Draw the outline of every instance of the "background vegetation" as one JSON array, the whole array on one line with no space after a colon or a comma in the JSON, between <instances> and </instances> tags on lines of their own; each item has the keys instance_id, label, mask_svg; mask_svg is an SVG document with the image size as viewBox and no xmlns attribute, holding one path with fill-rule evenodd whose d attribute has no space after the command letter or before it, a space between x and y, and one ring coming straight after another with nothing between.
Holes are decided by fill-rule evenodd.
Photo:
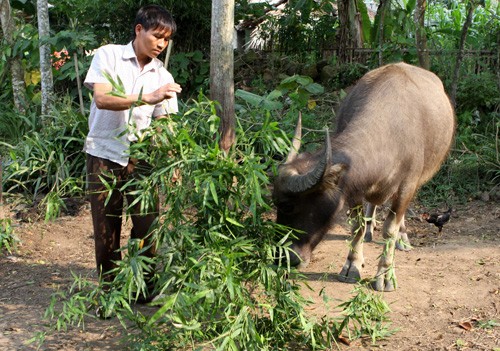
<instances>
[{"instance_id":1,"label":"background vegetation","mask_svg":"<svg viewBox=\"0 0 500 351\"><path fill-rule=\"evenodd\" d=\"M207 100L210 32L210 1L156 1L173 12L179 25L168 67L183 88L181 113L173 118L170 127L156 124L134 152L155 165L151 175L138 184L145 189L158 188L166 196L162 205L167 209L155 234L163 248L159 258L156 288L167 296L158 301L159 311L151 317L132 312L130 305L144 290L142 275L149 265L140 258L141 243L131 241L123 248L126 255L114 285L116 294L106 295L90 280L79 276L71 290L58 293L47 312L59 329L79 322L95 307L104 306L106 312L131 321L142 333L130 333L138 350L154 343L160 349L205 345L217 349L238 349L243 343L254 350L285 349L292 342L314 348L330 347L343 330L350 327L355 338L367 333L374 339L390 334L383 322L384 304L358 292L357 298L369 299L375 310L366 312L371 318L354 314L356 299L344 304L348 311L344 320L313 320L304 313L304 301L294 280L286 278L299 273L273 265L276 255L286 255L287 247L283 238L293 234L269 221L271 209L268 187L273 171L286 152L298 111L303 111L306 148L314 148L323 138L322 127L335 125L335 110L348 87L367 71L382 64L401 60L418 65L419 57L415 45L415 12L419 2L410 0L386 1L386 12L372 11L362 1L353 1L362 17L361 45L351 48L342 47L339 38L344 25L339 16L339 5L347 1L288 1L280 11L266 4L237 0L236 12L241 37L256 40L260 49L239 48L235 57L238 139L230 157L222 157L215 137L219 122L212 102ZM35 1L10 1L16 23L13 47L2 36L0 64L0 159L3 166L1 196L4 201L22 201L39 208L43 219L54 219L67 209L67 200L84 197L85 158L81 150L86 133L90 92L83 89L83 106L78 97L77 70L83 78L92 58L91 51L105 43L126 43L130 35L130 23L137 9L147 2L126 0L119 2L62 0L50 10L52 52L56 98L48 115L40 115L40 80ZM437 176L423 188L417 200L433 207L462 202L479 195L499 199L500 59L500 9L497 1L433 1L429 1L424 24L430 58L430 69L440 76L449 91L454 83L453 63L462 52L456 98L457 128L456 141L449 158ZM16 58L22 62L26 91L24 112L14 106L10 64ZM9 219L0 219L0 249L14 250L16 241ZM468 11L473 8L473 16L463 51L459 48ZM358 321L372 321L376 327L354 323ZM149 202L145 191L144 204Z\"/></svg>"}]
</instances>

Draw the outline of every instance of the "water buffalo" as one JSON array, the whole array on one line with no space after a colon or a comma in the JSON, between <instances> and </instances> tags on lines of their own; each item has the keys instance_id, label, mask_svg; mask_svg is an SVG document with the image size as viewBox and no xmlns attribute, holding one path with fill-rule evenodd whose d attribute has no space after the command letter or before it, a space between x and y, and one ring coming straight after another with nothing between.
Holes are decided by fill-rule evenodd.
<instances>
[{"instance_id":1,"label":"water buffalo","mask_svg":"<svg viewBox=\"0 0 500 351\"><path fill-rule=\"evenodd\" d=\"M301 120L297 126L292 148L286 160L279 168L274 184L273 199L277 209L277 222L302 231L292 243L292 248L297 255L290 258L291 264L308 263L313 250L331 226L335 217L347 202L352 228L352 240L346 261L339 275L339 281L354 282L360 280L360 270L364 263L363 244L366 218L363 214L363 202L371 204L369 212L373 213L374 207L390 201L390 210L384 222L382 232L386 241L372 285L377 291L391 291L395 289L394 268L394 251L401 228L404 233L404 214L410 202L421 185L428 181L438 170L447 156L453 140L455 128L454 112L440 80L436 75L424 69L403 63L385 65L367 73L344 99L337 114L337 128L332 136L327 135L324 147L312 153L299 153L301 133Z\"/></svg>"}]
</instances>

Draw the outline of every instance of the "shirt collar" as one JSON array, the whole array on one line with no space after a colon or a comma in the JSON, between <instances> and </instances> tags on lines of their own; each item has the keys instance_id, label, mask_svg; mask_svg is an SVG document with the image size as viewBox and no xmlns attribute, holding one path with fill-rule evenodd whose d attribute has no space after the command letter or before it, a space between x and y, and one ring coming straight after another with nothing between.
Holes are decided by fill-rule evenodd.
<instances>
[{"instance_id":1,"label":"shirt collar","mask_svg":"<svg viewBox=\"0 0 500 351\"><path fill-rule=\"evenodd\" d=\"M132 45L132 41L131 40L125 47L123 54L123 58L126 59L131 59L136 58L136 55L134 49Z\"/></svg>"},{"instance_id":2,"label":"shirt collar","mask_svg":"<svg viewBox=\"0 0 500 351\"><path fill-rule=\"evenodd\" d=\"M123 58L126 59L133 59L137 60L137 56L136 56L131 40L125 47L123 54ZM156 70L159 66L158 61L157 59L153 59L144 67L143 71Z\"/></svg>"}]
</instances>

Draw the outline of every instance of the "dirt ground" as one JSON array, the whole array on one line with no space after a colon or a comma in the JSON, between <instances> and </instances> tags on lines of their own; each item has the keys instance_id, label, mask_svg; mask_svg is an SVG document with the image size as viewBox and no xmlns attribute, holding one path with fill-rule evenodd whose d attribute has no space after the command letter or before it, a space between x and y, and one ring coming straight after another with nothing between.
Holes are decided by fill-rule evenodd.
<instances>
[{"instance_id":1,"label":"dirt ground","mask_svg":"<svg viewBox=\"0 0 500 351\"><path fill-rule=\"evenodd\" d=\"M412 251L396 253L397 292L384 293L384 299L390 304L392 327L399 329L394 335L373 345L367 340L355 340L350 346L340 345L341 350L500 350L500 203L473 201L466 205L456 206L450 222L445 225L442 233L437 234L437 228L419 219L418 215L424 209L413 207L407 224L410 238L414 247ZM0 253L0 351L36 350L35 346L27 342L37 333L46 330L45 322L42 317L49 303L51 294L58 288L67 288L72 281L71 273L95 278L92 231L88 205L84 204L77 216L66 216L48 224L41 221L29 223L16 220L14 231L21 241L19 252L11 255ZM339 272L347 253L348 227L343 224L337 226L316 249L310 265L303 270L312 289L303 291L316 302L308 309L318 315L338 313L335 306L349 298L353 286L336 281L334 275ZM76 328L49 337L41 350L126 350L125 346L120 344L120 327L117 320L89 320L84 331ZM368 278L376 272L377 258L381 254L380 233L377 229L374 242L365 244L365 267L361 274ZM332 300L327 306L318 294L323 288Z\"/></svg>"}]
</instances>

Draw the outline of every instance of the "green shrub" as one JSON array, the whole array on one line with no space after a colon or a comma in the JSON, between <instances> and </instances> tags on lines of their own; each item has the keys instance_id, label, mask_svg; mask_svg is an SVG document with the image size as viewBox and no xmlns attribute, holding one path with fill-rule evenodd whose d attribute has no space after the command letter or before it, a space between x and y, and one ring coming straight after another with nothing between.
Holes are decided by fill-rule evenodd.
<instances>
[{"instance_id":1,"label":"green shrub","mask_svg":"<svg viewBox=\"0 0 500 351\"><path fill-rule=\"evenodd\" d=\"M459 82L457 92L457 111L461 112L466 111L478 111L481 115L493 111L500 106L500 88L498 84L496 75L492 72L487 71L477 74L469 74L462 77ZM475 122L478 123L487 124L487 120L477 121ZM479 115L474 117L481 119L482 116Z\"/></svg>"},{"instance_id":2,"label":"green shrub","mask_svg":"<svg viewBox=\"0 0 500 351\"><path fill-rule=\"evenodd\" d=\"M455 146L437 174L426 184L422 188L418 194L419 201L432 205L442 205L444 202L450 205L457 202L463 204L480 192L489 191L497 184L500 177L500 156L498 148L499 143L498 132L500 125L498 125L496 135L487 135L475 133L468 129L461 128L462 134L457 135Z\"/></svg>"},{"instance_id":3,"label":"green shrub","mask_svg":"<svg viewBox=\"0 0 500 351\"><path fill-rule=\"evenodd\" d=\"M1 218L0 221L0 254L4 249L9 253L15 252L17 248L17 244L19 240L15 235L12 228L11 221L9 218L5 219Z\"/></svg>"},{"instance_id":4,"label":"green shrub","mask_svg":"<svg viewBox=\"0 0 500 351\"><path fill-rule=\"evenodd\" d=\"M34 202L37 199L42 198L42 210L46 215L46 219L57 217L63 204L62 198L82 196L85 171L85 157L82 151L84 139L87 133L87 124L86 117L79 114L69 98L54 106L52 114L45 119L39 130L35 128L28 131L17 144L9 145L4 143L4 147L8 147L8 153L5 159L4 180L3 185L6 195L20 194Z\"/></svg>"},{"instance_id":5,"label":"green shrub","mask_svg":"<svg viewBox=\"0 0 500 351\"><path fill-rule=\"evenodd\" d=\"M382 296L376 293L370 288L362 284L358 284L353 290L353 296L348 300L338 306L343 309L341 321L339 328L340 331L345 330L349 333L349 339L355 339L367 335L371 337L373 343L375 344L377 340L385 338L393 334L396 330L390 329L390 321L388 317L390 310L388 304L384 301Z\"/></svg>"},{"instance_id":6,"label":"green shrub","mask_svg":"<svg viewBox=\"0 0 500 351\"><path fill-rule=\"evenodd\" d=\"M5 110L0 115L0 140L7 143L15 145L23 139L23 136L34 130L39 130L41 127L41 122L36 112L32 111L28 111L24 114L15 111L13 107L9 109L6 105Z\"/></svg>"},{"instance_id":7,"label":"green shrub","mask_svg":"<svg viewBox=\"0 0 500 351\"><path fill-rule=\"evenodd\" d=\"M176 82L183 87L183 97L194 95L200 90L207 91L209 87L209 79L208 79L210 68L210 61L205 57L201 51L197 50L197 51L186 53L179 53L175 54L170 57L168 69L175 78Z\"/></svg>"}]
</instances>

